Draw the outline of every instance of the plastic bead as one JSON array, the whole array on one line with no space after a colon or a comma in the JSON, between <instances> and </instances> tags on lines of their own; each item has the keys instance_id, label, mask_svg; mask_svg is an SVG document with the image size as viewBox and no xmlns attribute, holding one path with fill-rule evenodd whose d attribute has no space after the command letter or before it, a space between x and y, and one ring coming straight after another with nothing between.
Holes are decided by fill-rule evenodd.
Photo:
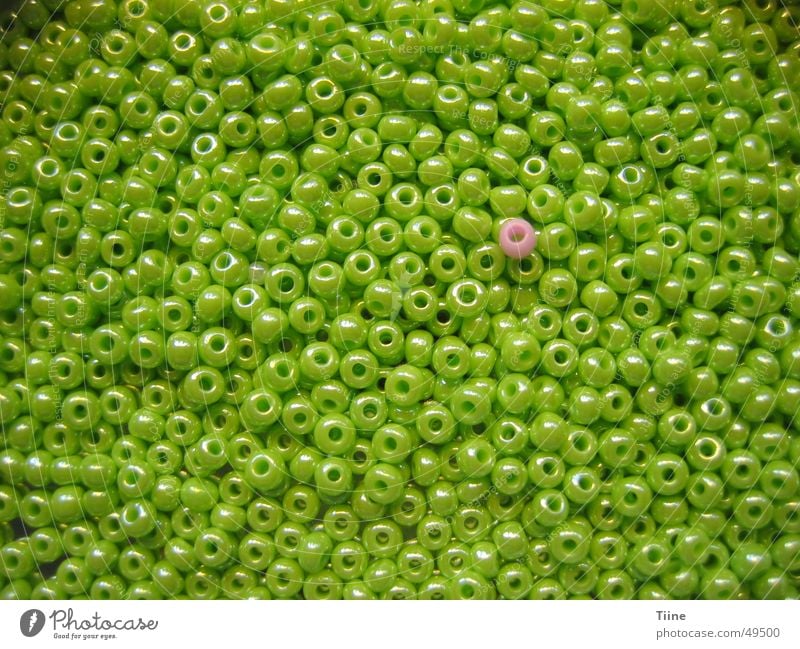
<instances>
[{"instance_id":1,"label":"plastic bead","mask_svg":"<svg viewBox=\"0 0 800 649\"><path fill-rule=\"evenodd\" d=\"M528 222L521 219L510 219L501 225L500 236L500 244L506 254L510 257L517 259L521 259L528 256L533 250L536 244L536 236L532 226Z\"/></svg>"}]
</instances>

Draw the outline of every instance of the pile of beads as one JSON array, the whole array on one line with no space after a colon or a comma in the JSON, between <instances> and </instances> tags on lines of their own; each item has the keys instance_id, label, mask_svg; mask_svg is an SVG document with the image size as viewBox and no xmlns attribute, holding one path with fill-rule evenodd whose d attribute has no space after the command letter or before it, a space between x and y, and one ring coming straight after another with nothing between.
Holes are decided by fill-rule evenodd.
<instances>
[{"instance_id":1,"label":"pile of beads","mask_svg":"<svg viewBox=\"0 0 800 649\"><path fill-rule=\"evenodd\" d=\"M26 0L7 21L0 48L0 598L796 598L800 576L800 283L799 12L772 0L279 0Z\"/></svg>"}]
</instances>

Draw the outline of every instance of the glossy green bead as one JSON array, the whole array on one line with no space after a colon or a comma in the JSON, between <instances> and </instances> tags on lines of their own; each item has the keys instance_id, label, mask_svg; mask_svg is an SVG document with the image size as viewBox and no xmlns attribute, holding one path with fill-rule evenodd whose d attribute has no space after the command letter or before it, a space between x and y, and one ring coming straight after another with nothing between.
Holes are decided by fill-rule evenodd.
<instances>
[{"instance_id":1,"label":"glossy green bead","mask_svg":"<svg viewBox=\"0 0 800 649\"><path fill-rule=\"evenodd\" d=\"M257 490L266 491L271 491L282 484L285 478L285 466L283 460L273 451L264 450L252 454L249 459L244 473L246 482L252 487Z\"/></svg>"},{"instance_id":2,"label":"glossy green bead","mask_svg":"<svg viewBox=\"0 0 800 649\"><path fill-rule=\"evenodd\" d=\"M402 494L402 475L398 469L392 465L384 463L379 463L368 470L364 477L364 486L369 498L374 501L381 504L389 504L399 499Z\"/></svg>"},{"instance_id":3,"label":"glossy green bead","mask_svg":"<svg viewBox=\"0 0 800 649\"><path fill-rule=\"evenodd\" d=\"M734 573L741 581L746 582L757 579L769 571L772 565L772 558L767 548L759 543L753 542L745 543L735 548L731 556L730 563L731 569Z\"/></svg>"},{"instance_id":4,"label":"glossy green bead","mask_svg":"<svg viewBox=\"0 0 800 649\"><path fill-rule=\"evenodd\" d=\"M733 514L736 521L741 525L747 529L759 529L769 523L772 515L772 502L764 493L757 490L745 491L735 499L734 505Z\"/></svg>"}]
</instances>

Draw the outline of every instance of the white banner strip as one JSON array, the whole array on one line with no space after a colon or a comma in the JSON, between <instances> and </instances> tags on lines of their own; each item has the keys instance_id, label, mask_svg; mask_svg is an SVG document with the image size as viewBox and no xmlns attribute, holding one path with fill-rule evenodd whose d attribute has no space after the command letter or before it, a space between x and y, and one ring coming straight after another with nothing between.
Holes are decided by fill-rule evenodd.
<instances>
[{"instance_id":1,"label":"white banner strip","mask_svg":"<svg viewBox=\"0 0 800 649\"><path fill-rule=\"evenodd\" d=\"M98 646L138 649L144 647L232 649L239 647L323 647L327 649L430 649L434 648L483 649L506 646L525 648L593 646L616 649L689 646L700 647L747 647L776 649L800 647L800 603L792 601L686 602L615 602L593 601L546 602L347 602L223 601L101 602L84 601L48 603L38 602L0 602L0 647L74 647Z\"/></svg>"}]
</instances>

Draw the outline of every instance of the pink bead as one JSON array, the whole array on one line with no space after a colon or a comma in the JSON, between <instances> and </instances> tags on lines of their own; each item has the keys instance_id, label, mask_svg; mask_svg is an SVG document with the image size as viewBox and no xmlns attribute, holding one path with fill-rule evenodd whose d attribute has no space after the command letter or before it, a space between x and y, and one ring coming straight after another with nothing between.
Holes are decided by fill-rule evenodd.
<instances>
[{"instance_id":1,"label":"pink bead","mask_svg":"<svg viewBox=\"0 0 800 649\"><path fill-rule=\"evenodd\" d=\"M526 257L532 252L536 244L536 234L531 224L525 220L520 218L514 218L507 221L500 227L499 242L506 255L512 258L519 259Z\"/></svg>"}]
</instances>

